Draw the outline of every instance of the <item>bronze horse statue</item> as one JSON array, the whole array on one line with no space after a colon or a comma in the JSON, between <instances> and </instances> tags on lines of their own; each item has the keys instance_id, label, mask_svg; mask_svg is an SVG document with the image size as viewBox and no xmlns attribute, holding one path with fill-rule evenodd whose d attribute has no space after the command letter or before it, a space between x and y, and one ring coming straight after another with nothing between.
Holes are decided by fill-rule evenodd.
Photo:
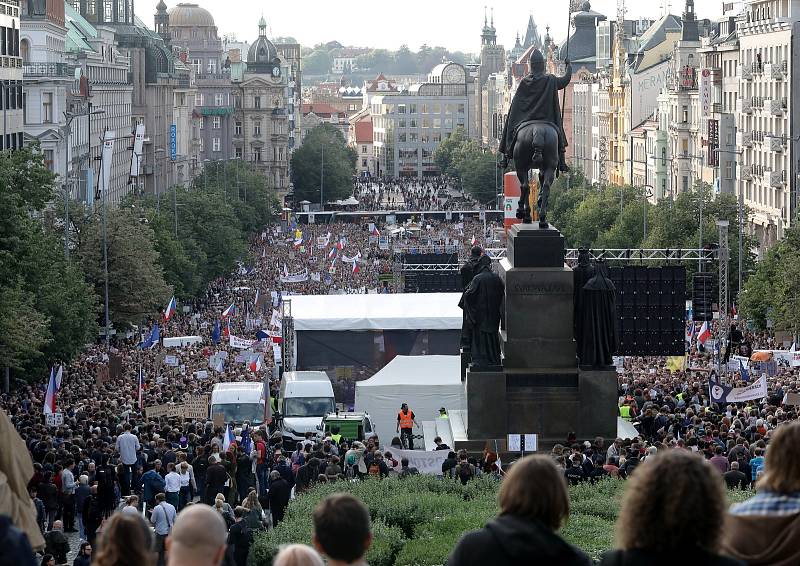
<instances>
[{"instance_id":1,"label":"bronze horse statue","mask_svg":"<svg viewBox=\"0 0 800 566\"><path fill-rule=\"evenodd\" d=\"M514 166L520 183L521 193L516 217L524 223L528 224L532 222L531 211L529 204L530 187L529 182L529 175L532 169L538 169L539 190L537 204L539 223L540 228L547 228L546 215L550 189L556 177L559 166L559 132L553 123L545 121L532 121L521 126L518 131L513 151Z\"/></svg>"}]
</instances>

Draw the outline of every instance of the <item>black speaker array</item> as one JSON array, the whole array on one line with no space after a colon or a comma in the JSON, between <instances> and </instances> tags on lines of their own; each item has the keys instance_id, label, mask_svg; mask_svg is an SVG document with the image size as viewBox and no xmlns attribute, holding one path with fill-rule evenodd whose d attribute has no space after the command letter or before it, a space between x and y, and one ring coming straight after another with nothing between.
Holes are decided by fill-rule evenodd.
<instances>
[{"instance_id":1,"label":"black speaker array","mask_svg":"<svg viewBox=\"0 0 800 566\"><path fill-rule=\"evenodd\" d=\"M430 293L461 292L461 277L459 271L418 271L416 272L406 272L404 279L404 291L407 293Z\"/></svg>"},{"instance_id":2,"label":"black speaker array","mask_svg":"<svg viewBox=\"0 0 800 566\"><path fill-rule=\"evenodd\" d=\"M693 321L713 321L713 305L715 293L714 279L712 273L701 272L694 275L693 280L692 309Z\"/></svg>"},{"instance_id":3,"label":"black speaker array","mask_svg":"<svg viewBox=\"0 0 800 566\"><path fill-rule=\"evenodd\" d=\"M618 355L641 356L660 356L683 355L685 351L685 326L686 270L684 266L649 267L635 266L628 266L620 268L609 268L609 275L616 288L617 329L620 343Z\"/></svg>"},{"instance_id":4,"label":"black speaker array","mask_svg":"<svg viewBox=\"0 0 800 566\"><path fill-rule=\"evenodd\" d=\"M458 260L458 255L454 253L405 253L402 257L402 265L432 265L449 266L448 268L428 271L404 271L404 292L409 293L425 293L458 292L462 291Z\"/></svg>"}]
</instances>

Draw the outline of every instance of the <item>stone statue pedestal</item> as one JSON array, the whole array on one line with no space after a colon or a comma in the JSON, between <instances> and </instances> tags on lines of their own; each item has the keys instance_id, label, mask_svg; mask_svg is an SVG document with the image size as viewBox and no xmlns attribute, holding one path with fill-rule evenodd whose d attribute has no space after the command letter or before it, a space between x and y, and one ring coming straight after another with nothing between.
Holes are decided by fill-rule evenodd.
<instances>
[{"instance_id":1,"label":"stone statue pedestal","mask_svg":"<svg viewBox=\"0 0 800 566\"><path fill-rule=\"evenodd\" d=\"M509 229L508 256L500 262L499 274L505 283L505 322L501 331L503 370L483 371L467 369L465 382L467 402L466 429L468 441L502 439L508 434L536 433L543 448L565 442L570 431L576 433L579 439L592 439L596 436L613 439L617 432L617 376L614 370L583 370L578 367L573 326L574 288L572 269L564 264L565 249L563 236L553 226L543 229L534 223L526 225L518 224Z\"/></svg>"}]
</instances>

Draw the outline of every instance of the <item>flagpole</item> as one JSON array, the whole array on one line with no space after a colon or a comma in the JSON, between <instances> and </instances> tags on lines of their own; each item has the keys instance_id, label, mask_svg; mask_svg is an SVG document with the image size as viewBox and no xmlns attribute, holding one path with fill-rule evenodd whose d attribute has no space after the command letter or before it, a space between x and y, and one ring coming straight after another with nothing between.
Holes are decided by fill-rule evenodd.
<instances>
[{"instance_id":1,"label":"flagpole","mask_svg":"<svg viewBox=\"0 0 800 566\"><path fill-rule=\"evenodd\" d=\"M570 30L571 23L571 19L573 8L574 0L570 0L568 15L567 35L564 58L565 62L569 60ZM562 90L561 115L561 121L563 125L563 122L565 108L566 88ZM566 64L565 69L566 71Z\"/></svg>"}]
</instances>

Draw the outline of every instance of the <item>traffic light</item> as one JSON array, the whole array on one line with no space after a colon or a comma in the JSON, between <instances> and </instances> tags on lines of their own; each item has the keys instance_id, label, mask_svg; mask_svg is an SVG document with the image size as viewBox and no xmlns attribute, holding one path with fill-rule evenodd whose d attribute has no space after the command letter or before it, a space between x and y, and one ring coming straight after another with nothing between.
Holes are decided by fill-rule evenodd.
<instances>
[{"instance_id":1,"label":"traffic light","mask_svg":"<svg viewBox=\"0 0 800 566\"><path fill-rule=\"evenodd\" d=\"M694 321L713 321L713 305L714 295L713 274L700 272L693 276L692 312Z\"/></svg>"}]
</instances>

